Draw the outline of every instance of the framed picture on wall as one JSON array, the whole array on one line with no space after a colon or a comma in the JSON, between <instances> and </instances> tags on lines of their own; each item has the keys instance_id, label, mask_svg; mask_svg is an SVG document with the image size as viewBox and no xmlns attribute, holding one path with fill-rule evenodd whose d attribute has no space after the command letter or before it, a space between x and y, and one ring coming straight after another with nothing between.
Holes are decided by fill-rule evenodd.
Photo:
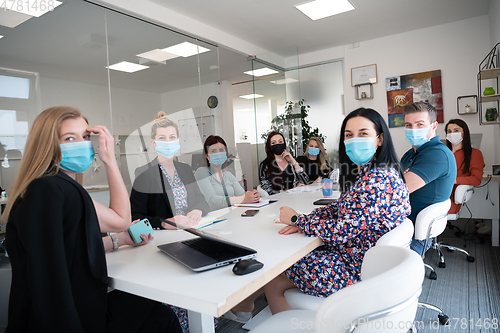
<instances>
[{"instance_id":1,"label":"framed picture on wall","mask_svg":"<svg viewBox=\"0 0 500 333\"><path fill-rule=\"evenodd\" d=\"M371 65L356 67L351 69L351 84L353 87L358 85L371 84L377 83L377 67L376 63Z\"/></svg>"}]
</instances>

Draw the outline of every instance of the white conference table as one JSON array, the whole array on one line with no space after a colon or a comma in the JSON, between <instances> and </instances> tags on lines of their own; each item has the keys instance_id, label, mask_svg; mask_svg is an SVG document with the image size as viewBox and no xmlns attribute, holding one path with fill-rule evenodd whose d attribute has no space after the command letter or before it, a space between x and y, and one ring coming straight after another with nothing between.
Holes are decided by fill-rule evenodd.
<instances>
[{"instance_id":1,"label":"white conference table","mask_svg":"<svg viewBox=\"0 0 500 333\"><path fill-rule=\"evenodd\" d=\"M279 216L279 207L287 205L302 213L308 213L320 206L314 206L312 202L322 197L322 191L317 191L300 194L294 193L282 193L272 197L279 201L260 208L260 212L255 217L241 217L241 213L248 209L243 207L229 208L209 213L215 218L224 215L228 220L201 229L236 243L253 248L258 251L256 259L265 264L263 268L248 275L238 276L232 273L232 265L199 273L196 273L157 250L157 245L197 237L182 230L163 230L154 232L154 239L147 244L139 247L124 247L106 254L111 287L130 293L187 309L191 332L214 332L213 317L219 317L259 289L305 255L323 243L317 237L306 237L302 234L281 235L277 232L285 226L274 222Z\"/></svg>"}]
</instances>

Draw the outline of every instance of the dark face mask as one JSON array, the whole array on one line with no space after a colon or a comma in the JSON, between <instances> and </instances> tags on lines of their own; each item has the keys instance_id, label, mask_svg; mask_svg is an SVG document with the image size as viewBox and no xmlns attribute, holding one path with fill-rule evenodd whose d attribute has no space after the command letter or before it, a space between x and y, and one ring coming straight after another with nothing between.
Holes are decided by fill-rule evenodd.
<instances>
[{"instance_id":1,"label":"dark face mask","mask_svg":"<svg viewBox=\"0 0 500 333\"><path fill-rule=\"evenodd\" d=\"M270 147L272 152L276 155L280 155L284 152L286 148L286 144L284 143L280 144L277 144L273 145Z\"/></svg>"}]
</instances>

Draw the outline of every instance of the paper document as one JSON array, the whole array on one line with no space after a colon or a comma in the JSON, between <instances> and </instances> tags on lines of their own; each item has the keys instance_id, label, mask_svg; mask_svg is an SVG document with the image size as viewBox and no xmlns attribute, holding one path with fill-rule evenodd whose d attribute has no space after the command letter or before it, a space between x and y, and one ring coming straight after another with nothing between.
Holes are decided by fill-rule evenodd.
<instances>
[{"instance_id":1,"label":"paper document","mask_svg":"<svg viewBox=\"0 0 500 333\"><path fill-rule=\"evenodd\" d=\"M256 203L245 203L237 204L234 206L239 207L252 207L256 208L264 206L269 204L270 202L270 200L266 199L260 199L260 201Z\"/></svg>"}]
</instances>

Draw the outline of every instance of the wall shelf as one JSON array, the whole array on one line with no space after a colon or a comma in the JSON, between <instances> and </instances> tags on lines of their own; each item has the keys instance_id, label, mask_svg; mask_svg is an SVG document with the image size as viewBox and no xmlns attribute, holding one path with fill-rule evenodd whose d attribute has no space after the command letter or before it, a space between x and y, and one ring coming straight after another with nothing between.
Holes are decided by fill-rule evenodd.
<instances>
[{"instance_id":1,"label":"wall shelf","mask_svg":"<svg viewBox=\"0 0 500 333\"><path fill-rule=\"evenodd\" d=\"M500 100L500 94L493 94L495 95L483 96L481 97L480 102L483 103L488 102L492 102Z\"/></svg>"},{"instance_id":2,"label":"wall shelf","mask_svg":"<svg viewBox=\"0 0 500 333\"><path fill-rule=\"evenodd\" d=\"M498 59L499 57L498 52L500 43L497 43L491 50L485 58L480 62L477 77L477 81L479 101L478 105L479 121L479 125L485 125L500 124L500 119L493 121L486 121L483 110L483 109L494 108L490 105L483 105L483 103L494 103L497 110L500 110L500 99L499 84L500 68ZM484 89L482 84L483 80L494 80L494 83L488 85L494 87L496 93L493 95L483 96Z\"/></svg>"},{"instance_id":3,"label":"wall shelf","mask_svg":"<svg viewBox=\"0 0 500 333\"><path fill-rule=\"evenodd\" d=\"M488 79L493 79L497 78L500 74L500 68L493 68L491 69L486 69L481 71L480 74L480 78L481 80Z\"/></svg>"}]
</instances>

